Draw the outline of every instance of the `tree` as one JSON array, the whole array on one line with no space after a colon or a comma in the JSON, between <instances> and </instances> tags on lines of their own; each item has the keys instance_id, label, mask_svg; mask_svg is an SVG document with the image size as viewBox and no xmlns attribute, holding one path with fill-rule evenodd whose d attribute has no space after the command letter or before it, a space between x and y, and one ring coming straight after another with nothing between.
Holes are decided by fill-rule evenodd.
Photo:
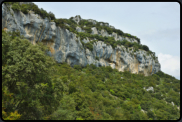
<instances>
[{"instance_id":1,"label":"tree","mask_svg":"<svg viewBox=\"0 0 182 122\"><path fill-rule=\"evenodd\" d=\"M105 69L106 72L112 72L113 70L110 66L106 66Z\"/></svg>"},{"instance_id":2,"label":"tree","mask_svg":"<svg viewBox=\"0 0 182 122\"><path fill-rule=\"evenodd\" d=\"M105 90L106 88L104 84L98 84L97 87L97 89L101 90Z\"/></svg>"},{"instance_id":3,"label":"tree","mask_svg":"<svg viewBox=\"0 0 182 122\"><path fill-rule=\"evenodd\" d=\"M26 4L22 4L20 7L22 12L25 14L28 14L28 5Z\"/></svg>"},{"instance_id":4,"label":"tree","mask_svg":"<svg viewBox=\"0 0 182 122\"><path fill-rule=\"evenodd\" d=\"M156 114L157 120L168 120L168 118L165 114L165 111L161 109L160 109L155 112Z\"/></svg>"},{"instance_id":5,"label":"tree","mask_svg":"<svg viewBox=\"0 0 182 122\"><path fill-rule=\"evenodd\" d=\"M57 120L71 120L75 119L76 115L76 111L75 110L76 104L73 98L74 97L68 96L70 95L66 95L61 99L60 104L60 105L55 112L50 115L50 119Z\"/></svg>"},{"instance_id":6,"label":"tree","mask_svg":"<svg viewBox=\"0 0 182 122\"><path fill-rule=\"evenodd\" d=\"M32 10L36 13L34 14L40 14L40 10L37 5L33 3L31 9Z\"/></svg>"},{"instance_id":7,"label":"tree","mask_svg":"<svg viewBox=\"0 0 182 122\"><path fill-rule=\"evenodd\" d=\"M143 50L148 51L149 51L149 50L148 46L144 45L142 47Z\"/></svg>"},{"instance_id":8,"label":"tree","mask_svg":"<svg viewBox=\"0 0 182 122\"><path fill-rule=\"evenodd\" d=\"M13 93L9 93L9 91L8 91L6 86L2 86L2 118L5 120L16 120L20 118L21 116L16 109L14 112L7 112L7 108L8 109L14 105L14 102L12 101L13 95L12 97Z\"/></svg>"},{"instance_id":9,"label":"tree","mask_svg":"<svg viewBox=\"0 0 182 122\"><path fill-rule=\"evenodd\" d=\"M154 119L155 116L153 111L149 110L147 113L148 117Z\"/></svg>"},{"instance_id":10,"label":"tree","mask_svg":"<svg viewBox=\"0 0 182 122\"><path fill-rule=\"evenodd\" d=\"M158 75L154 74L152 76L155 80L160 81L160 77Z\"/></svg>"},{"instance_id":11,"label":"tree","mask_svg":"<svg viewBox=\"0 0 182 122\"><path fill-rule=\"evenodd\" d=\"M79 70L81 70L83 68L79 65L74 65L74 69Z\"/></svg>"},{"instance_id":12,"label":"tree","mask_svg":"<svg viewBox=\"0 0 182 122\"><path fill-rule=\"evenodd\" d=\"M146 111L148 111L150 109L151 103L150 101L142 101L141 104L141 108Z\"/></svg>"},{"instance_id":13,"label":"tree","mask_svg":"<svg viewBox=\"0 0 182 122\"><path fill-rule=\"evenodd\" d=\"M40 14L43 19L46 19L44 18L49 17L49 15L46 10L45 11L42 7L40 10Z\"/></svg>"},{"instance_id":14,"label":"tree","mask_svg":"<svg viewBox=\"0 0 182 122\"><path fill-rule=\"evenodd\" d=\"M5 32L3 32L2 37L2 41L4 45L7 45L2 49L4 54L6 54L5 59L3 63L5 64L2 69L2 85L7 87L7 90L11 93L13 93L13 99L12 100L14 104L11 108L7 108L5 112L13 112L17 110L21 115L20 119L41 119L44 115L49 114L53 111L52 107L47 105L52 105L52 99L54 102L54 98L51 94L53 93L50 76L54 73L54 69L52 67L55 62L51 57L47 56L45 52L48 48L47 48L40 43L34 46L28 40L19 38L20 37L8 37L9 35Z\"/></svg>"},{"instance_id":15,"label":"tree","mask_svg":"<svg viewBox=\"0 0 182 122\"><path fill-rule=\"evenodd\" d=\"M50 18L52 19L50 20L55 20L56 19L54 14L51 12L48 13Z\"/></svg>"},{"instance_id":16,"label":"tree","mask_svg":"<svg viewBox=\"0 0 182 122\"><path fill-rule=\"evenodd\" d=\"M12 9L15 11L20 11L20 7L18 3L14 3L12 6Z\"/></svg>"},{"instance_id":17,"label":"tree","mask_svg":"<svg viewBox=\"0 0 182 122\"><path fill-rule=\"evenodd\" d=\"M129 111L130 113L134 111L136 106L135 107L135 103L134 105L132 101L126 101L128 102L124 102L122 106L125 110L125 111Z\"/></svg>"},{"instance_id":18,"label":"tree","mask_svg":"<svg viewBox=\"0 0 182 122\"><path fill-rule=\"evenodd\" d=\"M161 96L161 92L160 94L159 92L155 94L155 97L160 100L164 97Z\"/></svg>"}]
</instances>

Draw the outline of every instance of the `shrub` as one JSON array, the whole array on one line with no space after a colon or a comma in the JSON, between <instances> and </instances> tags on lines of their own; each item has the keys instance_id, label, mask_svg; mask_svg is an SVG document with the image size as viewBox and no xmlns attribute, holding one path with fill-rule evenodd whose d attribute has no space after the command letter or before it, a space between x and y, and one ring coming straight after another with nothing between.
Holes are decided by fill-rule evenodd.
<instances>
[{"instance_id":1,"label":"shrub","mask_svg":"<svg viewBox=\"0 0 182 122\"><path fill-rule=\"evenodd\" d=\"M87 23L88 22L84 22L85 26Z\"/></svg>"},{"instance_id":2,"label":"shrub","mask_svg":"<svg viewBox=\"0 0 182 122\"><path fill-rule=\"evenodd\" d=\"M112 34L112 29L108 27L107 26L106 32L107 30L108 34Z\"/></svg>"},{"instance_id":3,"label":"shrub","mask_svg":"<svg viewBox=\"0 0 182 122\"><path fill-rule=\"evenodd\" d=\"M74 65L74 69L79 70L81 70L83 68L79 65Z\"/></svg>"},{"instance_id":4,"label":"shrub","mask_svg":"<svg viewBox=\"0 0 182 122\"><path fill-rule=\"evenodd\" d=\"M97 89L101 90L105 90L106 88L104 84L98 84L97 87Z\"/></svg>"},{"instance_id":5,"label":"shrub","mask_svg":"<svg viewBox=\"0 0 182 122\"><path fill-rule=\"evenodd\" d=\"M2 118L5 120L16 120L20 118L22 116L16 111L18 110L16 110L12 112L7 112L9 107L11 106L12 108L14 105L14 101L12 101L13 97L13 93L10 93L8 89L3 84L2 89L2 94L3 92L2 97ZM7 105L7 101L9 101L8 103Z\"/></svg>"},{"instance_id":6,"label":"shrub","mask_svg":"<svg viewBox=\"0 0 182 122\"><path fill-rule=\"evenodd\" d=\"M162 98L161 93L156 93L155 96L157 99L161 100Z\"/></svg>"},{"instance_id":7,"label":"shrub","mask_svg":"<svg viewBox=\"0 0 182 122\"><path fill-rule=\"evenodd\" d=\"M86 32L90 34L92 32L91 27L86 27L83 29L87 31Z\"/></svg>"},{"instance_id":8,"label":"shrub","mask_svg":"<svg viewBox=\"0 0 182 122\"><path fill-rule=\"evenodd\" d=\"M136 38L136 39L140 45L140 39Z\"/></svg>"},{"instance_id":9,"label":"shrub","mask_svg":"<svg viewBox=\"0 0 182 122\"><path fill-rule=\"evenodd\" d=\"M154 74L152 76L155 80L159 81L160 79L160 77L158 75Z\"/></svg>"},{"instance_id":10,"label":"shrub","mask_svg":"<svg viewBox=\"0 0 182 122\"><path fill-rule=\"evenodd\" d=\"M142 109L146 111L148 111L150 109L151 103L150 101L142 101L140 106L141 106Z\"/></svg>"},{"instance_id":11,"label":"shrub","mask_svg":"<svg viewBox=\"0 0 182 122\"><path fill-rule=\"evenodd\" d=\"M28 5L26 4L22 4L21 6L21 10L24 14L28 14Z\"/></svg>"},{"instance_id":12,"label":"shrub","mask_svg":"<svg viewBox=\"0 0 182 122\"><path fill-rule=\"evenodd\" d=\"M15 11L20 11L21 9L19 4L18 3L14 3L12 6L12 9Z\"/></svg>"},{"instance_id":13,"label":"shrub","mask_svg":"<svg viewBox=\"0 0 182 122\"><path fill-rule=\"evenodd\" d=\"M149 110L147 113L148 116L150 120L154 119L155 116L153 111Z\"/></svg>"},{"instance_id":14,"label":"shrub","mask_svg":"<svg viewBox=\"0 0 182 122\"><path fill-rule=\"evenodd\" d=\"M140 112L141 108L140 103L138 106L138 109Z\"/></svg>"},{"instance_id":15,"label":"shrub","mask_svg":"<svg viewBox=\"0 0 182 122\"><path fill-rule=\"evenodd\" d=\"M89 49L91 51L93 51L93 45L89 42L85 44L85 47Z\"/></svg>"},{"instance_id":16,"label":"shrub","mask_svg":"<svg viewBox=\"0 0 182 122\"><path fill-rule=\"evenodd\" d=\"M131 43L127 41L124 45L127 47L131 47L133 45Z\"/></svg>"},{"instance_id":17,"label":"shrub","mask_svg":"<svg viewBox=\"0 0 182 122\"><path fill-rule=\"evenodd\" d=\"M164 77L166 75L161 71L159 71L155 74L158 75L160 77Z\"/></svg>"},{"instance_id":18,"label":"shrub","mask_svg":"<svg viewBox=\"0 0 182 122\"><path fill-rule=\"evenodd\" d=\"M89 64L91 65L88 65L90 69L96 69L97 67L93 64Z\"/></svg>"},{"instance_id":19,"label":"shrub","mask_svg":"<svg viewBox=\"0 0 182 122\"><path fill-rule=\"evenodd\" d=\"M48 15L47 11L42 8L40 10L40 15L44 20L46 17L49 18L49 13Z\"/></svg>"},{"instance_id":20,"label":"shrub","mask_svg":"<svg viewBox=\"0 0 182 122\"><path fill-rule=\"evenodd\" d=\"M126 32L126 36L131 37L131 35L127 33Z\"/></svg>"},{"instance_id":21,"label":"shrub","mask_svg":"<svg viewBox=\"0 0 182 122\"><path fill-rule=\"evenodd\" d=\"M99 60L99 57L96 56L96 60Z\"/></svg>"},{"instance_id":22,"label":"shrub","mask_svg":"<svg viewBox=\"0 0 182 122\"><path fill-rule=\"evenodd\" d=\"M170 103L173 101L172 97L170 96L165 99L165 100Z\"/></svg>"},{"instance_id":23,"label":"shrub","mask_svg":"<svg viewBox=\"0 0 182 122\"><path fill-rule=\"evenodd\" d=\"M85 120L80 117L77 117L76 120Z\"/></svg>"},{"instance_id":24,"label":"shrub","mask_svg":"<svg viewBox=\"0 0 182 122\"><path fill-rule=\"evenodd\" d=\"M11 5L15 2L4 2L5 5Z\"/></svg>"},{"instance_id":25,"label":"shrub","mask_svg":"<svg viewBox=\"0 0 182 122\"><path fill-rule=\"evenodd\" d=\"M52 20L56 19L54 14L51 12L47 13L49 14L49 16L51 19Z\"/></svg>"},{"instance_id":26,"label":"shrub","mask_svg":"<svg viewBox=\"0 0 182 122\"><path fill-rule=\"evenodd\" d=\"M113 70L110 66L106 66L105 69L106 72L112 72Z\"/></svg>"},{"instance_id":27,"label":"shrub","mask_svg":"<svg viewBox=\"0 0 182 122\"><path fill-rule=\"evenodd\" d=\"M148 51L149 51L149 50L148 46L144 45L142 47L143 50Z\"/></svg>"},{"instance_id":28,"label":"shrub","mask_svg":"<svg viewBox=\"0 0 182 122\"><path fill-rule=\"evenodd\" d=\"M110 90L111 94L115 94L115 93L111 88Z\"/></svg>"}]
</instances>

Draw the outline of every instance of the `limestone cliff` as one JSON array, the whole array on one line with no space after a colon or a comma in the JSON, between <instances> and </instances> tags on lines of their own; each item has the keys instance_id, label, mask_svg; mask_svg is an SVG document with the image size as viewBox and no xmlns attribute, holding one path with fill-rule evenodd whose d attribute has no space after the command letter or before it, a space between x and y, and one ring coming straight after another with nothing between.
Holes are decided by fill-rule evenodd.
<instances>
[{"instance_id":1,"label":"limestone cliff","mask_svg":"<svg viewBox=\"0 0 182 122\"><path fill-rule=\"evenodd\" d=\"M132 47L127 49L123 46L117 46L114 50L110 45L106 45L103 41L98 41L93 44L93 51L83 47L81 41L87 43L93 40L86 39L82 40L73 33L63 28L55 26L55 22L50 22L49 19L43 19L38 15L31 11L30 10L28 14L24 14L20 11L16 12L11 9L8 9L6 5L2 4L2 28L8 31L12 31L19 30L21 34L25 36L32 44L37 44L35 43L39 41L49 46L50 50L47 55L53 56L58 63L66 62L72 66L75 65L80 65L84 67L88 64L93 64L97 66L110 66L120 71L124 71L126 70L137 74L141 73L147 76L155 73L160 70L160 64L157 59L152 58L156 55L148 54L145 50L134 51ZM109 36L114 37L116 41L125 39L131 42L137 42L135 39L125 38L113 32L110 36L107 31L103 30L99 31L94 26L92 29L92 34L96 34L108 37ZM82 18L79 16L77 16L72 19L78 24ZM75 29L79 32L83 32L85 31L78 27ZM91 19L88 21L95 23L97 22ZM108 25L101 25L106 26L113 28L115 27Z\"/></svg>"}]
</instances>

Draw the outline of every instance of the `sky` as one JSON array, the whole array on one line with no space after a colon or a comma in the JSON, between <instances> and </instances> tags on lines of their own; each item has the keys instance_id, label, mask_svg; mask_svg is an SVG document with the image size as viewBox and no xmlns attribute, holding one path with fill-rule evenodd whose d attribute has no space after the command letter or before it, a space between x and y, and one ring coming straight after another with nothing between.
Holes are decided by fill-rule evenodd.
<instances>
[{"instance_id":1,"label":"sky","mask_svg":"<svg viewBox=\"0 0 182 122\"><path fill-rule=\"evenodd\" d=\"M91 19L95 20L99 22L106 22L118 29L122 30L124 33L128 33L132 35L137 36L140 40L141 44L148 46L150 50L154 52L158 58L159 62L161 65L161 71L175 77L180 80L180 4L177 2L33 2L40 8L42 8L48 12L50 11L55 14L55 18L64 18L68 19L71 17L75 17L76 15L80 15L82 19Z\"/></svg>"}]
</instances>

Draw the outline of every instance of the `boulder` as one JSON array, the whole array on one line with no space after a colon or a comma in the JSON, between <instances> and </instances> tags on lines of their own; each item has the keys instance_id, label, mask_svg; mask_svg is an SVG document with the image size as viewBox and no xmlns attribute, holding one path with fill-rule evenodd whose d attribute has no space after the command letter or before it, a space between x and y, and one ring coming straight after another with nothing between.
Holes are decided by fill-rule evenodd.
<instances>
[{"instance_id":1,"label":"boulder","mask_svg":"<svg viewBox=\"0 0 182 122\"><path fill-rule=\"evenodd\" d=\"M91 34L98 34L97 28L96 27L92 27L94 28L91 28L92 32Z\"/></svg>"},{"instance_id":2,"label":"boulder","mask_svg":"<svg viewBox=\"0 0 182 122\"><path fill-rule=\"evenodd\" d=\"M109 35L106 30L102 29L101 31L101 35L104 37L108 37Z\"/></svg>"}]
</instances>

